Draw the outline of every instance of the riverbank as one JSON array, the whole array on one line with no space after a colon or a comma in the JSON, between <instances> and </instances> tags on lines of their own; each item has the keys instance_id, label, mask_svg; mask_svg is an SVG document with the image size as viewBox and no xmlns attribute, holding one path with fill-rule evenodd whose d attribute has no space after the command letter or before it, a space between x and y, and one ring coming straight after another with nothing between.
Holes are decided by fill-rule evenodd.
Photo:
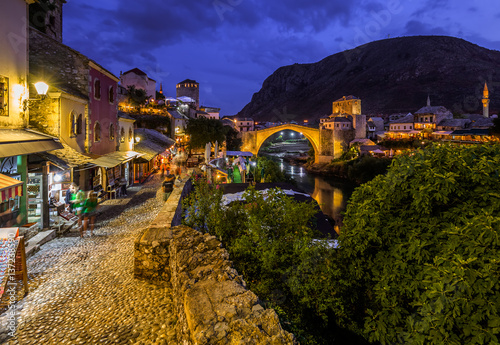
<instances>
[{"instance_id":1,"label":"riverbank","mask_svg":"<svg viewBox=\"0 0 500 345\"><path fill-rule=\"evenodd\" d=\"M327 163L307 163L302 166L305 168L308 173L325 177L333 177L349 181L358 185L368 182L378 175L385 174L392 161L390 158L381 158L369 156L363 156L352 160L346 161L338 161Z\"/></svg>"}]
</instances>

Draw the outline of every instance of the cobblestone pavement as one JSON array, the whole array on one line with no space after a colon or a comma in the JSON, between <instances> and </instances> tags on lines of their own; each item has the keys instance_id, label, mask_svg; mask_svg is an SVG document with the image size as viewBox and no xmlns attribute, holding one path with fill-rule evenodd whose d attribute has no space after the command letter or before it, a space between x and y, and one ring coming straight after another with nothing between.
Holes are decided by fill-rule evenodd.
<instances>
[{"instance_id":1,"label":"cobblestone pavement","mask_svg":"<svg viewBox=\"0 0 500 345\"><path fill-rule=\"evenodd\" d=\"M101 207L93 237L80 238L76 236L58 238L42 246L40 251L28 259L29 293L18 305L17 330L13 338L7 337L6 314L0 320L0 343L7 344L177 344L172 326L176 319L172 312L172 296L168 289L152 285L133 279L133 252L135 236L157 215L162 205L161 177L156 173L141 187L131 187L129 196L134 194L132 198L111 200Z\"/></svg>"}]
</instances>

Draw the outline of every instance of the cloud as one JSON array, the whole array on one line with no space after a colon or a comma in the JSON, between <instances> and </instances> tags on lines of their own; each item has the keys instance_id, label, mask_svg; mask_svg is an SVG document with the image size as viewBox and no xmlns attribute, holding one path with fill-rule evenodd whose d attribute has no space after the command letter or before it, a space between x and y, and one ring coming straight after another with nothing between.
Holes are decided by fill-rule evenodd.
<instances>
[{"instance_id":1,"label":"cloud","mask_svg":"<svg viewBox=\"0 0 500 345\"><path fill-rule=\"evenodd\" d=\"M410 36L417 35L449 35L448 31L441 27L436 26L432 26L426 23L421 22L416 20L410 20L405 27L405 31L404 35Z\"/></svg>"}]
</instances>

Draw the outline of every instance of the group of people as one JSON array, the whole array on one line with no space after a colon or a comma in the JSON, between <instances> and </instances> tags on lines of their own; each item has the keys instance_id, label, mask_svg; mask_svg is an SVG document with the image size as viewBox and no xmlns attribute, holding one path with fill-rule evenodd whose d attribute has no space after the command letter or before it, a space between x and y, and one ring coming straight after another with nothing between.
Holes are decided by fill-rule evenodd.
<instances>
[{"instance_id":1,"label":"group of people","mask_svg":"<svg viewBox=\"0 0 500 345\"><path fill-rule=\"evenodd\" d=\"M70 212L78 216L78 224L81 238L88 229L89 222L90 220L90 236L93 233L96 216L96 211L98 206L97 193L90 191L86 197L85 194L76 184L71 184L69 188L66 192L65 201L66 206Z\"/></svg>"}]
</instances>

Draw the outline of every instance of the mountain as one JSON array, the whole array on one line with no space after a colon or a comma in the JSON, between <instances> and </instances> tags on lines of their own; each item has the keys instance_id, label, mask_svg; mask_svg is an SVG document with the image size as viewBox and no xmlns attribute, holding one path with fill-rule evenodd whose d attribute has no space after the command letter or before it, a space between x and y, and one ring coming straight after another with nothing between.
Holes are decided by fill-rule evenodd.
<instances>
[{"instance_id":1,"label":"mountain","mask_svg":"<svg viewBox=\"0 0 500 345\"><path fill-rule=\"evenodd\" d=\"M368 115L414 112L425 105L429 94L432 105L443 105L455 113L482 113L481 99L484 82L487 81L490 92L490 115L500 110L500 52L487 49L458 38L442 36L413 36L388 39L372 42L350 50L329 56L318 62L307 64L295 64L278 68L274 73L265 80L260 91L254 94L250 102L237 115L243 117L251 117L258 121L300 121L304 119L315 120L332 112L331 105L333 101L347 95L354 95L362 100L362 113Z\"/></svg>"}]
</instances>

